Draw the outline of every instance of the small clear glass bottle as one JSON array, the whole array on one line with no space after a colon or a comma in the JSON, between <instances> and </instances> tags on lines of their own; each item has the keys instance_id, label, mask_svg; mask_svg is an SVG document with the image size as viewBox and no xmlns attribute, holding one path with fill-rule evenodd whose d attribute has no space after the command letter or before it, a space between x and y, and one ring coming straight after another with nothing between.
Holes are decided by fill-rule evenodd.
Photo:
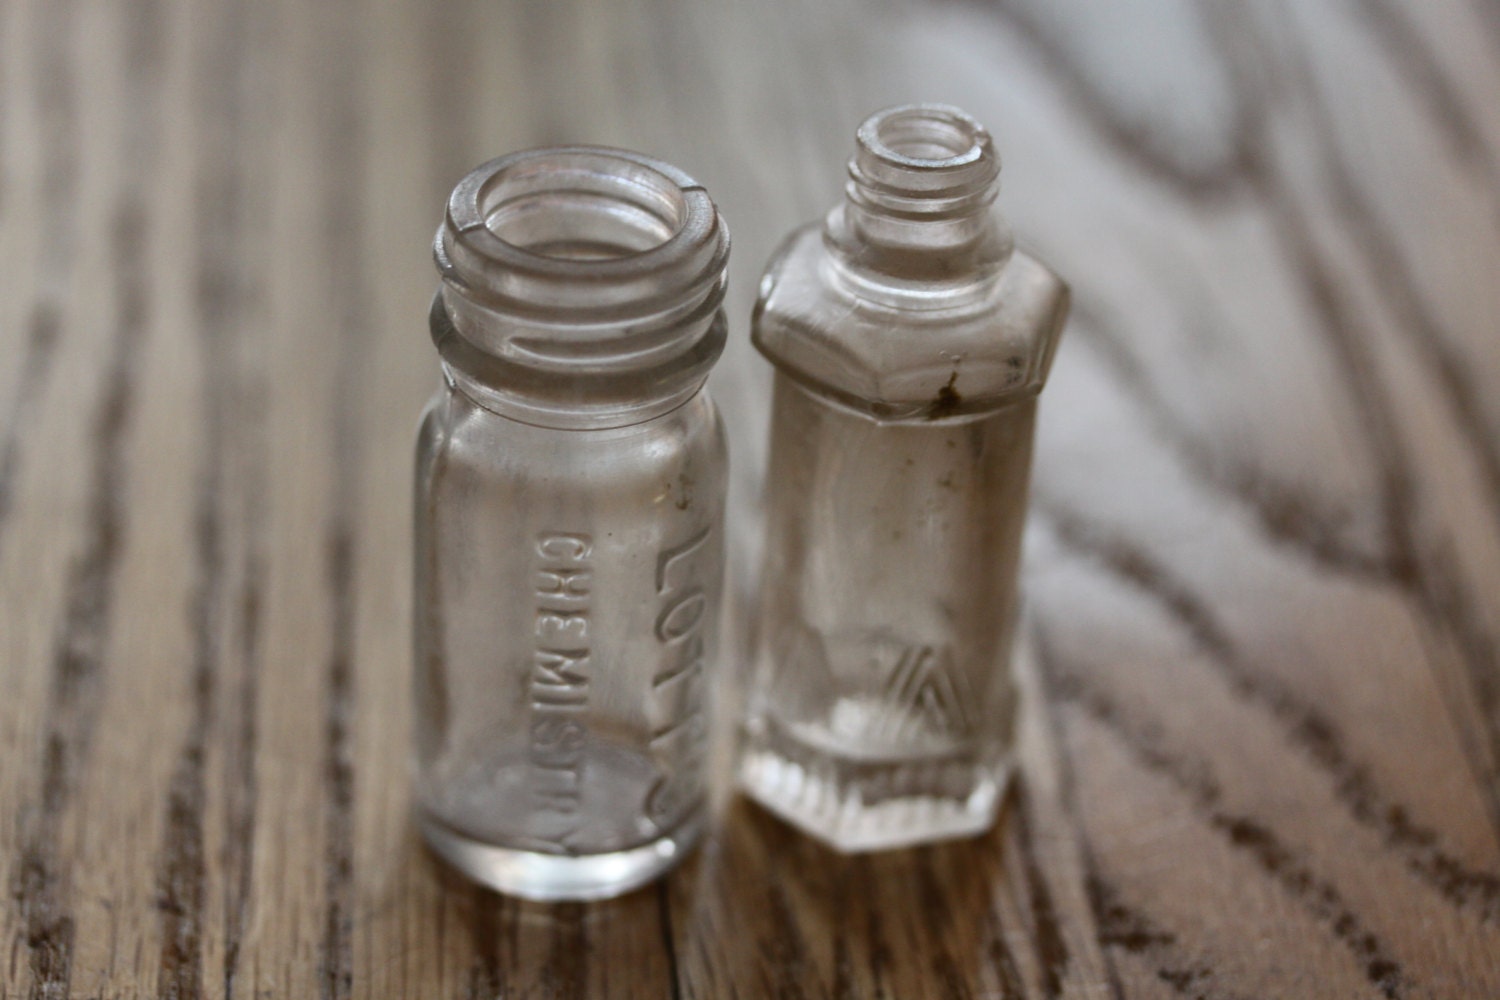
<instances>
[{"instance_id":1,"label":"small clear glass bottle","mask_svg":"<svg viewBox=\"0 0 1500 1000\"><path fill-rule=\"evenodd\" d=\"M740 762L740 783L755 800L840 850L875 850L980 832L991 825L1008 775L1015 699L1009 659L1016 622L1018 557L1026 505L1036 406L1066 314L1069 290L1052 271L1014 247L997 207L999 161L987 131L966 113L946 105L912 105L877 112L859 128L844 201L818 223L795 231L766 268L755 312L753 342L775 366L765 557L752 677Z\"/></svg>"},{"instance_id":2,"label":"small clear glass bottle","mask_svg":"<svg viewBox=\"0 0 1500 1000\"><path fill-rule=\"evenodd\" d=\"M721 587L726 450L722 424L702 385L725 344L724 293L729 234L706 190L677 169L635 153L603 148L569 147L518 152L480 166L454 188L434 249L442 281L429 315L445 382L424 413L417 446L415 504L416 809L429 845L470 877L503 892L540 900L604 898L646 883L681 859L702 827L709 688Z\"/></svg>"}]
</instances>

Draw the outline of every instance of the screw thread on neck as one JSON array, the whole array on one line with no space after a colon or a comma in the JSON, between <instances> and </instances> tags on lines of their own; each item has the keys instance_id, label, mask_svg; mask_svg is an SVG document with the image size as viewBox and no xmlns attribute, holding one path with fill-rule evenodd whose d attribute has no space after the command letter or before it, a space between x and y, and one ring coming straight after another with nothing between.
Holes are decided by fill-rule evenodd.
<instances>
[{"instance_id":1,"label":"screw thread on neck","mask_svg":"<svg viewBox=\"0 0 1500 1000\"><path fill-rule=\"evenodd\" d=\"M560 147L519 152L477 167L454 189L435 243L435 258L443 281L430 318L434 338L454 381L486 406L530 422L558 426L611 426L639 421L676 406L696 392L724 346L725 332L721 309L729 244L728 230L702 186L671 165L627 151L597 147Z\"/></svg>"},{"instance_id":2,"label":"screw thread on neck","mask_svg":"<svg viewBox=\"0 0 1500 1000\"><path fill-rule=\"evenodd\" d=\"M856 152L849 162L845 201L829 219L828 231L832 240L863 266L909 277L943 276L968 267L1003 262L1010 250L1010 236L994 206L999 190L1000 161L987 129L963 111L948 105L920 104L891 108L874 114L858 128Z\"/></svg>"}]
</instances>

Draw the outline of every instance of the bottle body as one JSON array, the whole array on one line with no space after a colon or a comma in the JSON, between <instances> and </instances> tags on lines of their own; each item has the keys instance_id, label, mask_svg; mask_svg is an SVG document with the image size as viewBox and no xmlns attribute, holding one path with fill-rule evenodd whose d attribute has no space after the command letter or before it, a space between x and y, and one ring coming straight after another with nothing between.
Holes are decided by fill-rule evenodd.
<instances>
[{"instance_id":1,"label":"bottle body","mask_svg":"<svg viewBox=\"0 0 1500 1000\"><path fill-rule=\"evenodd\" d=\"M741 776L753 795L785 816L852 851L977 832L989 826L1003 788L1012 736L1015 696L1007 661L1015 622L1016 578L1035 410L1034 398L991 414L945 421L878 422L777 375L772 435L765 580L756 648L755 689L747 725Z\"/></svg>"},{"instance_id":2,"label":"bottle body","mask_svg":"<svg viewBox=\"0 0 1500 1000\"><path fill-rule=\"evenodd\" d=\"M1036 260L1012 248L1008 232L992 207L998 167L984 129L954 108L915 106L878 114L862 127L847 203L790 238L763 277L752 335L776 368L761 601L739 768L740 785L761 804L838 849L857 851L889 848L981 832L992 824L1008 777L1017 704L1010 660L1017 625L1018 573L1037 404L1067 307L1067 286Z\"/></svg>"},{"instance_id":3,"label":"bottle body","mask_svg":"<svg viewBox=\"0 0 1500 1000\"><path fill-rule=\"evenodd\" d=\"M420 827L433 850L468 876L500 891L540 900L604 898L645 883L681 860L702 829L711 680L722 578L726 451L722 425L703 384L725 341L722 296L729 235L703 188L673 167L637 154L594 146L524 151L484 164L455 187L434 249L442 281L429 318L445 381L421 420L416 459L414 547L415 804Z\"/></svg>"},{"instance_id":4,"label":"bottle body","mask_svg":"<svg viewBox=\"0 0 1500 1000\"><path fill-rule=\"evenodd\" d=\"M534 426L491 413L451 386L440 391L424 417L418 447L416 551L418 806L428 840L466 871L478 867L513 893L571 898L647 879L684 852L697 836L702 817L708 687L722 574L725 444L717 415L706 392L643 424L585 431Z\"/></svg>"}]
</instances>

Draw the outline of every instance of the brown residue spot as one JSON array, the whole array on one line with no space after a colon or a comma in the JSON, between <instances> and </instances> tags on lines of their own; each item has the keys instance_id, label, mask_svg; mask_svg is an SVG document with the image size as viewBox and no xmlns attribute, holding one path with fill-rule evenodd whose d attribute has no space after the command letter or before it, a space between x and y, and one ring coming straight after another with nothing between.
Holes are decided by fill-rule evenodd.
<instances>
[{"instance_id":1,"label":"brown residue spot","mask_svg":"<svg viewBox=\"0 0 1500 1000\"><path fill-rule=\"evenodd\" d=\"M941 419L956 414L962 402L962 397L955 387L958 373L955 369L951 374L946 384L940 387L929 407L925 419L932 420Z\"/></svg>"}]
</instances>

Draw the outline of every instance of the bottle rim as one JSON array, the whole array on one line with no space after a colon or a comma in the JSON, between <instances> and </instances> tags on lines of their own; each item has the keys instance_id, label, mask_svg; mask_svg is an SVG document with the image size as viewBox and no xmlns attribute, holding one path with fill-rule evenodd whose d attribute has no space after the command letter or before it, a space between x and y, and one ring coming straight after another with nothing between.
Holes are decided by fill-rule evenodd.
<instances>
[{"instance_id":1,"label":"bottle rim","mask_svg":"<svg viewBox=\"0 0 1500 1000\"><path fill-rule=\"evenodd\" d=\"M651 315L711 293L722 280L729 250L729 231L703 186L677 167L643 154L608 147L580 145L527 149L488 161L466 175L451 192L433 251L444 282L458 287L465 296L509 313L561 322L586 323ZM585 229L607 229L604 238L592 240L591 252L564 251L510 237L509 231L539 225L545 230L550 221L572 231L580 244L591 243Z\"/></svg>"},{"instance_id":2,"label":"bottle rim","mask_svg":"<svg viewBox=\"0 0 1500 1000\"><path fill-rule=\"evenodd\" d=\"M531 422L561 426L582 422L596 427L637 420L680 404L699 389L726 342L722 311L729 243L729 231L704 188L680 169L640 153L598 146L567 146L525 150L494 159L471 171L452 191L433 248L442 281L429 319L433 339L455 380L485 406Z\"/></svg>"},{"instance_id":3,"label":"bottle rim","mask_svg":"<svg viewBox=\"0 0 1500 1000\"><path fill-rule=\"evenodd\" d=\"M917 103L886 108L867 117L856 132L856 150L848 165L851 194L863 202L889 211L928 214L946 214L958 210L970 210L994 200L1001 163L987 128L958 107L935 103Z\"/></svg>"},{"instance_id":4,"label":"bottle rim","mask_svg":"<svg viewBox=\"0 0 1500 1000\"><path fill-rule=\"evenodd\" d=\"M917 103L891 107L872 114L857 128L854 153L849 160L845 199L825 217L825 237L836 252L836 265L841 280L860 290L861 296L905 308L931 308L920 303L939 301L949 308L960 285L980 292L973 280L977 274L994 276L1012 251L1009 230L995 205L999 192L1000 160L988 129L967 112L947 104Z\"/></svg>"}]
</instances>

